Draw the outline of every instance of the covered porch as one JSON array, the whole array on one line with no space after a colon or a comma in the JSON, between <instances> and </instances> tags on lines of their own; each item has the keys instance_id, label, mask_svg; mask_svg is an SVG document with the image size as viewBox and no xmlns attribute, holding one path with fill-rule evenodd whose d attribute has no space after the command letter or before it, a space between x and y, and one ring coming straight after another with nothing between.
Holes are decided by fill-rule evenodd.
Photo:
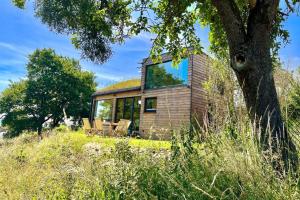
<instances>
[{"instance_id":1,"label":"covered porch","mask_svg":"<svg viewBox=\"0 0 300 200\"><path fill-rule=\"evenodd\" d=\"M108 90L109 91L102 91L96 92L93 96L92 106L90 119L92 127L97 130L97 122L101 121L102 126L104 135L111 135L119 124L120 120L126 120L130 122L126 135L137 135L139 131L140 121L141 99L140 91L140 87L131 87L131 88Z\"/></svg>"}]
</instances>

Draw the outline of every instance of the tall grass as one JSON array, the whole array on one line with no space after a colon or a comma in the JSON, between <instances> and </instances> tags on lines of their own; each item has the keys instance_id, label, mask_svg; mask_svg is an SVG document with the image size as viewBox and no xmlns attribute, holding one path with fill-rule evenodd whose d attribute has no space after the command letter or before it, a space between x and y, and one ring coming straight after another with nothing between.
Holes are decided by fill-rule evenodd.
<instances>
[{"instance_id":1,"label":"tall grass","mask_svg":"<svg viewBox=\"0 0 300 200\"><path fill-rule=\"evenodd\" d=\"M52 135L41 142L37 142L36 137L32 135L25 135L12 140L1 140L0 145L0 199L300 199L298 179L288 177L279 177L262 157L255 143L251 129L246 126L233 136L231 128L226 127L217 132L206 137L205 142L199 143L194 142L197 137L192 138L183 130L176 133L171 146L170 142L144 140L89 137L80 132L52 133ZM195 131L192 135L198 136L204 133Z\"/></svg>"}]
</instances>

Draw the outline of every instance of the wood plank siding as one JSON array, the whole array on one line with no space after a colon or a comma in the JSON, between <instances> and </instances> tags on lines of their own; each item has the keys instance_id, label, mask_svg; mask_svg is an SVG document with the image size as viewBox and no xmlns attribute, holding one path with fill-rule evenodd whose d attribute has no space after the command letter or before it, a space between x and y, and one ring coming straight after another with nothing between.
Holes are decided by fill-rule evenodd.
<instances>
[{"instance_id":1,"label":"wood plank siding","mask_svg":"<svg viewBox=\"0 0 300 200\"><path fill-rule=\"evenodd\" d=\"M171 129L175 130L180 128L184 126L189 126L190 122L191 112L191 97L192 63L192 55L189 59L188 74L188 85L169 87L158 89L145 89L146 66L154 63L149 58L144 60L142 68L141 84L142 100L141 112L140 127L140 131L143 137L148 137L151 132L150 128L151 129ZM145 98L149 97L157 97L157 111L154 113L148 113L144 111ZM162 57L162 62L170 61L172 59L170 55L164 54ZM167 138L171 135L167 135L162 138Z\"/></svg>"},{"instance_id":2,"label":"wood plank siding","mask_svg":"<svg viewBox=\"0 0 300 200\"><path fill-rule=\"evenodd\" d=\"M203 120L207 112L208 100L207 93L203 88L203 84L208 78L209 63L209 59L207 55L206 54L203 54L199 55L193 55L192 60L191 60L193 68L192 69L192 80L191 91L192 95L191 100L191 111L192 121L197 120L201 125L203 122Z\"/></svg>"},{"instance_id":3,"label":"wood plank siding","mask_svg":"<svg viewBox=\"0 0 300 200\"><path fill-rule=\"evenodd\" d=\"M191 95L191 91L188 87L182 86L183 87L166 88L164 89L144 91L142 95L142 100L140 124L140 131L143 137L148 137L149 133L151 132L150 128L157 130L164 128L165 129L170 129L174 130L179 128L183 126L188 126L190 121L190 111L191 103L190 99ZM149 112L144 112L145 98L149 97L157 97L157 111L153 113ZM163 137L167 138L171 135Z\"/></svg>"}]
</instances>

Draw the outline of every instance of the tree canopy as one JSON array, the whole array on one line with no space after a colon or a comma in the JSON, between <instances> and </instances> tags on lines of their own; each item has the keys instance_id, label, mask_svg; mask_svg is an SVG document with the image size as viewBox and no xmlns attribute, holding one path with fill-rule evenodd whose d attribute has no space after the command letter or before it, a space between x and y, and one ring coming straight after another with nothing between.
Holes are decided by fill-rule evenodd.
<instances>
[{"instance_id":1,"label":"tree canopy","mask_svg":"<svg viewBox=\"0 0 300 200\"><path fill-rule=\"evenodd\" d=\"M164 49L172 53L175 59L186 54L187 47L193 47L195 51L201 50L200 38L198 38L195 27L199 24L210 27L210 49L219 56L227 56L228 52L229 40L236 40L235 43L244 43L247 37L254 34L254 30L258 20L257 15L261 7L265 20L272 20L270 28L273 54L276 55L282 42L288 42L289 35L288 31L283 28L283 23L287 18L290 13L298 11L298 0L286 0L282 2L287 6L278 6L280 0L268 0L264 1L250 0L188 0L184 1L176 0L172 1L166 0L155 1L151 0L69 0L64 1L56 0L35 0L35 14L39 18L53 30L59 33L72 34L72 41L76 48L81 49L83 57L91 59L93 61L101 63L106 61L111 55L111 44L117 43L121 43L128 37L140 34L142 32L150 32L157 35L153 42L152 55L159 56ZM18 7L24 8L26 0L12 0ZM274 15L270 19L267 19L269 15Z\"/></svg>"},{"instance_id":2,"label":"tree canopy","mask_svg":"<svg viewBox=\"0 0 300 200\"><path fill-rule=\"evenodd\" d=\"M78 61L57 55L52 49L44 49L42 50L36 50L33 54L29 56L29 61L27 65L27 70L28 74L26 79L19 82L12 83L1 95L0 100L1 109L0 112L5 114L3 125L7 125L10 129L12 136L17 135L24 130L37 130L41 132L42 127L45 122L51 121L51 127L57 126L64 116L64 111L69 117L72 116L75 122L84 116L88 116L91 95L95 90L96 85L94 76L91 72L82 71Z\"/></svg>"}]
</instances>

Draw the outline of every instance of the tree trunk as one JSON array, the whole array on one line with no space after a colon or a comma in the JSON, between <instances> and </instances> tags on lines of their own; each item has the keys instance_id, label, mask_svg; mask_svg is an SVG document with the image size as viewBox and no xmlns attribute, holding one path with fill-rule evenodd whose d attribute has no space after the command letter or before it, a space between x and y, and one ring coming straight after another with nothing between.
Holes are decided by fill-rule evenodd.
<instances>
[{"instance_id":1,"label":"tree trunk","mask_svg":"<svg viewBox=\"0 0 300 200\"><path fill-rule=\"evenodd\" d=\"M257 43L248 46L247 55L237 55L241 57L237 59L236 54L230 58L234 61L233 66L243 93L250 119L255 125L258 133L260 134L258 139L262 150L270 156L273 165L275 169L281 172L289 171L292 167L295 171L298 166L298 158L296 148L291 139L286 129L285 128L281 113L279 101L277 95L273 74L272 61L269 47L264 48L264 45L258 45ZM237 70L236 64L240 65L244 65L242 70Z\"/></svg>"},{"instance_id":2,"label":"tree trunk","mask_svg":"<svg viewBox=\"0 0 300 200\"><path fill-rule=\"evenodd\" d=\"M38 129L38 138L40 142L43 138L42 133L42 126L39 126Z\"/></svg>"},{"instance_id":3,"label":"tree trunk","mask_svg":"<svg viewBox=\"0 0 300 200\"><path fill-rule=\"evenodd\" d=\"M291 166L294 169L298 167L298 160L296 148L286 130L285 130L278 99L273 76L271 53L272 42L275 38L272 35L279 4L279 0L270 0L254 1L250 3L249 14L247 21L243 20L241 12L235 1L229 0L211 0L217 11L222 25L226 34L231 60L231 65L235 72L243 92L246 104L250 118L256 125L257 130L260 130L260 145L263 151L267 151L272 155L279 155L278 159L274 159L273 166L280 171L289 170ZM282 166L280 160L284 162Z\"/></svg>"},{"instance_id":4,"label":"tree trunk","mask_svg":"<svg viewBox=\"0 0 300 200\"><path fill-rule=\"evenodd\" d=\"M51 125L51 129L53 129L59 125L59 122L62 120L59 118L55 118L54 117L53 122Z\"/></svg>"}]
</instances>

